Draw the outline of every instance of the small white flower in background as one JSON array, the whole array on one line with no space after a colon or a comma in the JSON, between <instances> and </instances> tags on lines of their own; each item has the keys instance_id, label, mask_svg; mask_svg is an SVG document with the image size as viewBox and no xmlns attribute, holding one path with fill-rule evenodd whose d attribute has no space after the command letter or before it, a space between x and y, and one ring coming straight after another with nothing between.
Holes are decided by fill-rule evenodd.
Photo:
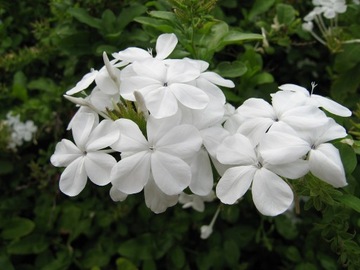
<instances>
[{"instance_id":1,"label":"small white flower in background","mask_svg":"<svg viewBox=\"0 0 360 270\"><path fill-rule=\"evenodd\" d=\"M220 207L219 206L213 217L209 225L205 225L201 226L200 231L200 238L203 239L207 239L211 235L213 231L213 227L218 216L220 211Z\"/></svg>"},{"instance_id":2,"label":"small white flower in background","mask_svg":"<svg viewBox=\"0 0 360 270\"><path fill-rule=\"evenodd\" d=\"M25 142L30 142L32 139L37 130L37 127L32 120L28 120L25 122L21 122L20 119L20 115L13 116L10 111L7 115L7 118L5 122L10 129L11 135L11 140L8 145L8 148L11 149L16 150L16 148L20 146Z\"/></svg>"},{"instance_id":3,"label":"small white flower in background","mask_svg":"<svg viewBox=\"0 0 360 270\"><path fill-rule=\"evenodd\" d=\"M200 196L195 194L187 194L183 192L180 194L179 199L179 203L182 204L184 209L186 208L190 208L190 207L199 212L203 212L205 208L205 202L209 202L213 201L216 197L214 191L211 191L208 195L204 196Z\"/></svg>"},{"instance_id":4,"label":"small white flower in background","mask_svg":"<svg viewBox=\"0 0 360 270\"><path fill-rule=\"evenodd\" d=\"M331 19L336 17L336 15L342 13L346 12L347 7L346 5L346 1L344 0L313 0L313 3L314 5L319 7L321 11L321 13L323 13L325 18Z\"/></svg>"}]
</instances>

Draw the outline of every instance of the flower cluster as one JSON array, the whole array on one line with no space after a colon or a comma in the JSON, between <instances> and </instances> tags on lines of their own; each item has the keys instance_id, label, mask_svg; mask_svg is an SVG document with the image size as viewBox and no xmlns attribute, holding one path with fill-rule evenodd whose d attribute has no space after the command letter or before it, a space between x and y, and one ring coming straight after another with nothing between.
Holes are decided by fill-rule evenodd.
<instances>
[{"instance_id":1,"label":"flower cluster","mask_svg":"<svg viewBox=\"0 0 360 270\"><path fill-rule=\"evenodd\" d=\"M326 46L330 49L335 52L341 49L341 43L356 43L360 41L357 39L342 41L342 28L338 26L338 14L344 14L347 10L346 0L313 0L314 9L307 14L304 18L304 22L302 26L304 30L308 32L318 41L322 44ZM314 23L317 27L318 31L314 31ZM316 32L320 32L320 35L316 33ZM359 3L354 2L355 5ZM326 21L322 18L324 17Z\"/></svg>"},{"instance_id":2,"label":"flower cluster","mask_svg":"<svg viewBox=\"0 0 360 270\"><path fill-rule=\"evenodd\" d=\"M65 139L58 143L51 159L53 166L66 167L60 178L60 190L70 196L76 196L83 190L88 180L100 186L111 184L110 197L115 201L124 201L129 195L144 192L146 205L155 213L161 213L178 202L203 212L205 202L218 198L224 204L234 204L251 188L254 204L262 214L273 216L283 213L289 208L293 200L293 193L288 179L297 179L309 173L338 188L346 185L345 175L339 152L329 141L347 136L345 129L327 116L322 109L341 116L348 116L352 113L346 108L329 99L310 93L302 87L290 84L282 85L277 93L272 94L272 104L261 99L250 98L236 110L228 104L220 87L234 87L234 83L208 70L209 64L201 60L168 58L178 44L175 34L163 34L158 37L154 56L153 51L132 47L113 54L111 62L104 53L104 67L86 74L76 86L68 91L65 97L80 107L69 124L75 142ZM213 223L203 228L203 239L211 233ZM92 83L96 83L90 92L86 93ZM81 92L84 96L72 96ZM219 176L214 175L214 169Z\"/></svg>"},{"instance_id":3,"label":"flower cluster","mask_svg":"<svg viewBox=\"0 0 360 270\"><path fill-rule=\"evenodd\" d=\"M6 117L6 119L4 122L10 134L7 147L8 149L15 150L25 142L30 142L33 138L37 130L37 127L32 120L28 120L25 122L21 122L20 117L20 115L13 116L11 112L9 112Z\"/></svg>"}]
</instances>

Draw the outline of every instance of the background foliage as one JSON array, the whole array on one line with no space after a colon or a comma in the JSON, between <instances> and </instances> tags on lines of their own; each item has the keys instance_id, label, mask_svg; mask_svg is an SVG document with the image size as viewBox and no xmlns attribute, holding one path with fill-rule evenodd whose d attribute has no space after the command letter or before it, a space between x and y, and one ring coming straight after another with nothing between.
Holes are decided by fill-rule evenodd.
<instances>
[{"instance_id":1,"label":"background foliage","mask_svg":"<svg viewBox=\"0 0 360 270\"><path fill-rule=\"evenodd\" d=\"M11 2L0 0L0 118L4 119L9 110L19 114L23 120L32 119L39 128L34 141L26 144L16 152L8 151L0 133L0 269L39 269L43 270L70 269L266 269L323 269L360 268L360 237L357 232L360 225L360 200L358 155L360 151L360 109L359 105L360 65L360 44L344 44L337 53L333 53L301 29L301 20L312 8L310 1L274 0L238 1L234 0L214 1L174 0L169 1L56 0L17 1ZM207 204L205 212L201 213L176 206L159 215L152 214L144 205L143 195L134 196L121 203L113 203L108 195L109 187L95 188L89 183L84 191L76 198L69 198L59 192L58 186L59 170L51 166L49 159L58 140L69 135L65 129L76 109L61 96L92 68L99 68L103 50L109 54L130 46L153 47L157 36L165 32L174 32L179 38L180 44L172 57L190 57L209 61L210 69L235 82L237 88L225 91L228 101L237 106L250 97L266 98L282 83L294 83L309 88L312 81L318 82L318 92L340 102L355 112L351 119L338 119L350 132L355 142L352 146L336 143L342 155L349 185L342 190L336 190L311 176L295 183L294 187L300 198L296 213L290 212L274 218L261 216L254 207L248 193L239 204L232 206L223 205L212 235L206 240L200 240L199 230L202 225L208 224L219 205L215 203ZM339 16L339 25L345 25L344 35L349 38L360 38L360 5L349 5L347 16Z\"/></svg>"}]
</instances>

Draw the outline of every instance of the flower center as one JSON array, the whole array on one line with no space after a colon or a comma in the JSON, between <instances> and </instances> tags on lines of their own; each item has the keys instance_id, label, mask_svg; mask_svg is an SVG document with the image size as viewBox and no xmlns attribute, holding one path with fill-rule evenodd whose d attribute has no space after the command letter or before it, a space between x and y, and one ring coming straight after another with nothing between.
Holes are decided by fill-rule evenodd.
<instances>
[{"instance_id":1,"label":"flower center","mask_svg":"<svg viewBox=\"0 0 360 270\"><path fill-rule=\"evenodd\" d=\"M166 87L168 86L168 83L166 82L164 82L163 86Z\"/></svg>"}]
</instances>

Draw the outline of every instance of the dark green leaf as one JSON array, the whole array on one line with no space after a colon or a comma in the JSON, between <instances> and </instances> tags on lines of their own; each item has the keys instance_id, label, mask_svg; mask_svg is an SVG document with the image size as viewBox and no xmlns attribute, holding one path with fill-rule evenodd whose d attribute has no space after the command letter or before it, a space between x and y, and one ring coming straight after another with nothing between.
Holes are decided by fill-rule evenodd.
<instances>
[{"instance_id":1,"label":"dark green leaf","mask_svg":"<svg viewBox=\"0 0 360 270\"><path fill-rule=\"evenodd\" d=\"M17 98L23 101L25 101L28 99L28 95L26 87L27 87L26 83L27 79L25 75L22 71L17 71L14 76L13 80L12 91L12 95Z\"/></svg>"},{"instance_id":2,"label":"dark green leaf","mask_svg":"<svg viewBox=\"0 0 360 270\"><path fill-rule=\"evenodd\" d=\"M235 61L233 62L221 62L217 67L215 71L216 72L220 75L224 77L231 78L239 77L245 73L246 73L247 69L246 65L243 62L239 61Z\"/></svg>"},{"instance_id":3,"label":"dark green leaf","mask_svg":"<svg viewBox=\"0 0 360 270\"><path fill-rule=\"evenodd\" d=\"M94 28L99 29L101 28L101 20L97 18L90 16L86 10L82 8L70 8L67 12L79 21L90 26Z\"/></svg>"},{"instance_id":4,"label":"dark green leaf","mask_svg":"<svg viewBox=\"0 0 360 270\"><path fill-rule=\"evenodd\" d=\"M265 12L270 9L275 2L275 0L256 0L253 6L248 15L249 19L249 20L253 20L256 16L261 14Z\"/></svg>"},{"instance_id":5,"label":"dark green leaf","mask_svg":"<svg viewBox=\"0 0 360 270\"><path fill-rule=\"evenodd\" d=\"M116 265L118 270L137 270L138 268L129 260L125 258L118 258L116 261Z\"/></svg>"},{"instance_id":6,"label":"dark green leaf","mask_svg":"<svg viewBox=\"0 0 360 270\"><path fill-rule=\"evenodd\" d=\"M47 248L49 244L46 240L44 236L39 234L33 234L17 240L15 240L9 244L7 248L7 252L10 254L37 254L43 252Z\"/></svg>"},{"instance_id":7,"label":"dark green leaf","mask_svg":"<svg viewBox=\"0 0 360 270\"><path fill-rule=\"evenodd\" d=\"M353 196L355 195L348 194L344 194L341 196L336 197L336 200L340 202L345 205L345 206L350 208L360 213L360 198Z\"/></svg>"},{"instance_id":8,"label":"dark green leaf","mask_svg":"<svg viewBox=\"0 0 360 270\"><path fill-rule=\"evenodd\" d=\"M24 218L19 217L15 217L5 224L4 228L1 235L3 239L13 239L20 238L31 233L35 227L35 223L31 220Z\"/></svg>"},{"instance_id":9,"label":"dark green leaf","mask_svg":"<svg viewBox=\"0 0 360 270\"><path fill-rule=\"evenodd\" d=\"M244 33L236 31L229 31L222 39L219 48L221 48L227 45L234 44L241 44L244 42L249 41L253 41L262 40L263 38L263 36L259 34L251 33Z\"/></svg>"},{"instance_id":10,"label":"dark green leaf","mask_svg":"<svg viewBox=\"0 0 360 270\"><path fill-rule=\"evenodd\" d=\"M357 164L357 160L356 155L352 147L347 144L339 142L335 142L337 143L334 143L335 147L339 150L342 162L343 163L346 174L351 174L354 170L355 169Z\"/></svg>"},{"instance_id":11,"label":"dark green leaf","mask_svg":"<svg viewBox=\"0 0 360 270\"><path fill-rule=\"evenodd\" d=\"M296 12L294 8L290 5L281 3L276 6L277 18L279 23L282 24L289 25L295 20L295 16Z\"/></svg>"}]
</instances>

